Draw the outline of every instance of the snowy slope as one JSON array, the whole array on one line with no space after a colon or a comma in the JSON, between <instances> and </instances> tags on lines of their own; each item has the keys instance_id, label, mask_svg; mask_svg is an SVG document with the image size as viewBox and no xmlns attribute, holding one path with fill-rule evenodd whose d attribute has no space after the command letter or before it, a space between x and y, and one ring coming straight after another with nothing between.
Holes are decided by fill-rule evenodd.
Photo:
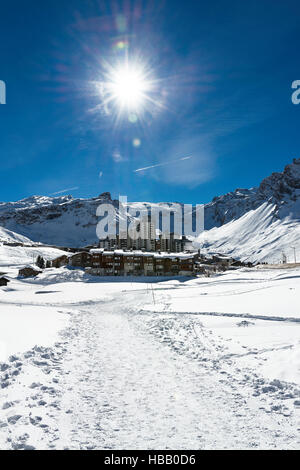
<instances>
[{"instance_id":1,"label":"snowy slope","mask_svg":"<svg viewBox=\"0 0 300 470\"><path fill-rule=\"evenodd\" d=\"M0 272L4 272L10 274L16 274L18 270L28 264L35 264L36 259L40 255L46 260L51 260L57 257L67 253L61 250L49 247L36 247L8 246L0 243Z\"/></svg>"},{"instance_id":2,"label":"snowy slope","mask_svg":"<svg viewBox=\"0 0 300 470\"><path fill-rule=\"evenodd\" d=\"M67 325L68 316L65 310L49 307L39 306L10 305L0 304L0 316L1 320L0 339L0 362L8 360L9 356L25 352L37 345L45 347L52 346L59 337L58 333Z\"/></svg>"},{"instance_id":3,"label":"snowy slope","mask_svg":"<svg viewBox=\"0 0 300 470\"><path fill-rule=\"evenodd\" d=\"M30 239L24 236L19 234L0 226L0 242L15 242L19 243L30 244L29 245L33 243Z\"/></svg>"},{"instance_id":4,"label":"snowy slope","mask_svg":"<svg viewBox=\"0 0 300 470\"><path fill-rule=\"evenodd\" d=\"M276 205L271 203L264 203L256 209L251 210L239 218L231 221L225 225L203 232L193 244L201 249L202 253L210 254L215 253L224 253L240 259L244 261L261 262L266 261L276 263L281 262L283 258L283 252L286 256L288 262L294 262L294 253L293 246L300 255L300 223L290 215L282 219L276 217Z\"/></svg>"},{"instance_id":5,"label":"snowy slope","mask_svg":"<svg viewBox=\"0 0 300 470\"><path fill-rule=\"evenodd\" d=\"M283 252L289 262L294 261L294 247L300 258L300 159L294 159L292 164L287 165L282 173L274 173L263 180L259 187L248 190L238 189L232 193L216 198L206 206L205 227L206 231L197 238L197 246L201 248L204 253L213 253L217 252L231 255L249 261L265 261L277 263L283 259Z\"/></svg>"},{"instance_id":6,"label":"snowy slope","mask_svg":"<svg viewBox=\"0 0 300 470\"><path fill-rule=\"evenodd\" d=\"M164 449L299 449L298 419L300 410L299 391L299 269L284 270L244 269L210 278L156 280L149 290L149 282L139 278L123 282L91 277L82 271L62 268L48 270L33 280L12 279L10 290L0 288L2 303L0 310L0 380L0 449ZM251 318L247 328L239 324L250 316L244 314L245 305ZM264 306L263 319L261 308L262 302Z\"/></svg>"}]
</instances>

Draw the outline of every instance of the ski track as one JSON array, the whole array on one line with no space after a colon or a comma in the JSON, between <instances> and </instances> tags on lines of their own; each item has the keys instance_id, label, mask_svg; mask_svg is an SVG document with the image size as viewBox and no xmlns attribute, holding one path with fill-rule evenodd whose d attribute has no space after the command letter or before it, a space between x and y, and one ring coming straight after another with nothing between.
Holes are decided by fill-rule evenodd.
<instances>
[{"instance_id":1,"label":"ski track","mask_svg":"<svg viewBox=\"0 0 300 470\"><path fill-rule=\"evenodd\" d=\"M175 314L173 315L204 316L214 316L218 317L239 318L244 318L256 320L260 320L278 322L285 322L300 323L300 318L292 317L284 317L274 316L262 315L243 313L238 314L238 313L211 312L202 311L196 312L195 311L187 312L182 311L178 312L171 310L165 310L164 313ZM144 310L145 314L146 312L153 314L154 313L159 314L163 312L154 309L150 311Z\"/></svg>"},{"instance_id":2,"label":"ski track","mask_svg":"<svg viewBox=\"0 0 300 470\"><path fill-rule=\"evenodd\" d=\"M267 392L261 392L267 384L256 377L249 378L243 371L232 371L232 357L226 357L226 351L190 317L173 314L171 319L155 313L140 310L152 294L142 291L138 304L136 295L113 295L113 301L81 304L72 313L71 325L62 334L62 340L52 348L36 348L20 357L12 356L7 364L0 364L0 448L11 449L218 449L274 448L285 449L298 447L296 417L281 405L273 410ZM223 354L223 361L216 361L217 354ZM207 362L207 350L211 360Z\"/></svg>"}]
</instances>

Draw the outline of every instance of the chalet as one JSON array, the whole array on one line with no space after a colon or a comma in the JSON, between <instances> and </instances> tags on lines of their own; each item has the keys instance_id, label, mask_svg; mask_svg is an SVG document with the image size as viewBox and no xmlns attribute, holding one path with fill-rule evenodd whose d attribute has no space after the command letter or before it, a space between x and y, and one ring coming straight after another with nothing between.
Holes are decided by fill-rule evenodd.
<instances>
[{"instance_id":1,"label":"chalet","mask_svg":"<svg viewBox=\"0 0 300 470\"><path fill-rule=\"evenodd\" d=\"M0 279L0 286L7 286L7 284L11 281L7 279L8 278L2 277Z\"/></svg>"},{"instance_id":2,"label":"chalet","mask_svg":"<svg viewBox=\"0 0 300 470\"><path fill-rule=\"evenodd\" d=\"M234 259L224 255L220 255L218 254L212 256L212 263L217 264L221 265L219 266L227 267L231 265L234 260Z\"/></svg>"},{"instance_id":3,"label":"chalet","mask_svg":"<svg viewBox=\"0 0 300 470\"><path fill-rule=\"evenodd\" d=\"M58 268L67 265L69 261L69 257L66 255L62 255L57 258L53 260L52 261L52 267Z\"/></svg>"},{"instance_id":4,"label":"chalet","mask_svg":"<svg viewBox=\"0 0 300 470\"><path fill-rule=\"evenodd\" d=\"M42 273L43 272L39 270L35 267L31 266L27 266L19 270L19 276L25 278L32 277L36 277L37 275Z\"/></svg>"}]
</instances>

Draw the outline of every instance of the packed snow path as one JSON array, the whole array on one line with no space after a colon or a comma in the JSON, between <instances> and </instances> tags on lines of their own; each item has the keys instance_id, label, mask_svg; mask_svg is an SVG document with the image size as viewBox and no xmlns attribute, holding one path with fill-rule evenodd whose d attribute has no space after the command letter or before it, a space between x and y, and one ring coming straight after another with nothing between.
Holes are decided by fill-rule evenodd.
<instances>
[{"instance_id":1,"label":"packed snow path","mask_svg":"<svg viewBox=\"0 0 300 470\"><path fill-rule=\"evenodd\" d=\"M102 449L182 449L235 448L297 448L297 428L293 419L281 414L264 412L260 398L240 393L244 389L224 371L207 367L194 352L175 346L167 336L158 334L162 327L159 313L138 313L137 304L149 303L152 293L145 290L138 295L128 292L115 295L108 301L82 304L72 313L71 326L65 333L65 340L57 344L53 352L36 348L32 366L44 369L43 373L35 383L31 383L34 373L28 373L31 379L27 386L23 384L23 399L16 393L17 400L9 402L5 406L10 410L8 426L0 421L0 447L11 448ZM184 319L186 331L192 335L193 327L189 319Z\"/></svg>"}]
</instances>

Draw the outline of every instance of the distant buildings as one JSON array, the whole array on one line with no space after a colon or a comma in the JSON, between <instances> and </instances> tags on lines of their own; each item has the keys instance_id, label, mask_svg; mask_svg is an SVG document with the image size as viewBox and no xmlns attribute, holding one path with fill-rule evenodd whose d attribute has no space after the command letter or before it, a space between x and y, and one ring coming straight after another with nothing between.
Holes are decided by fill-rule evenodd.
<instances>
[{"instance_id":1,"label":"distant buildings","mask_svg":"<svg viewBox=\"0 0 300 470\"><path fill-rule=\"evenodd\" d=\"M156 242L156 247L155 251L169 252L178 253L183 252L189 250L189 251L193 251L192 242L188 240L185 236L180 236L173 233L170 233L169 237L166 237L160 233L159 238Z\"/></svg>"},{"instance_id":2,"label":"distant buildings","mask_svg":"<svg viewBox=\"0 0 300 470\"><path fill-rule=\"evenodd\" d=\"M99 247L108 250L118 249L129 250L144 250L148 252L160 252L158 251L166 252L179 253L188 250L193 251L192 242L184 236L177 235L173 233L168 234L168 236L165 234L156 235L156 228L150 216L144 216L138 224L136 228L138 236L134 237L127 232L125 232L118 234L114 237L109 237L99 240Z\"/></svg>"},{"instance_id":3,"label":"distant buildings","mask_svg":"<svg viewBox=\"0 0 300 470\"><path fill-rule=\"evenodd\" d=\"M42 271L41 271L36 268L32 266L27 266L19 270L19 276L25 278L29 277L33 277L37 276L37 275L42 273Z\"/></svg>"},{"instance_id":4,"label":"distant buildings","mask_svg":"<svg viewBox=\"0 0 300 470\"><path fill-rule=\"evenodd\" d=\"M2 277L0 279L0 284L1 288L3 286L7 286L7 284L11 281L7 279L8 278Z\"/></svg>"},{"instance_id":5,"label":"distant buildings","mask_svg":"<svg viewBox=\"0 0 300 470\"><path fill-rule=\"evenodd\" d=\"M67 255L63 255L59 257L52 261L52 267L58 268L66 265L67 263L68 265L69 257Z\"/></svg>"},{"instance_id":6,"label":"distant buildings","mask_svg":"<svg viewBox=\"0 0 300 470\"><path fill-rule=\"evenodd\" d=\"M52 267L58 267L66 265L83 268L89 273L94 275L125 276L133 275L138 276L174 276L183 275L190 276L196 273L200 255L197 253L163 253L149 252L138 250L124 250L120 249L106 250L102 247L88 251L75 253L69 256L62 256L52 261Z\"/></svg>"},{"instance_id":7,"label":"distant buildings","mask_svg":"<svg viewBox=\"0 0 300 470\"><path fill-rule=\"evenodd\" d=\"M186 237L176 235L172 233L167 236L163 234L157 236L156 229L156 225L149 215L144 215L137 224L129 227L128 231L119 233L114 237L108 237L99 241L98 249L92 249L70 256L68 264L72 266L83 267L91 274L98 275L128 276L131 275L156 276L193 275L196 267L195 259L200 255L192 251L192 244ZM59 264L61 260L54 260L55 265ZM190 253L184 252L190 248Z\"/></svg>"},{"instance_id":8,"label":"distant buildings","mask_svg":"<svg viewBox=\"0 0 300 470\"><path fill-rule=\"evenodd\" d=\"M65 265L82 268L89 274L102 276L192 276L200 273L207 275L230 268L236 260L225 256L217 255L210 258L206 258L200 255L200 251L193 250L192 242L184 236L180 236L173 233L168 234L160 233L157 237L156 226L148 215L141 218L140 222L133 226L134 230L129 227L129 232L121 233L113 237L108 237L99 241L98 248L86 247L73 254L63 255L52 261L52 267L59 267Z\"/></svg>"},{"instance_id":9,"label":"distant buildings","mask_svg":"<svg viewBox=\"0 0 300 470\"><path fill-rule=\"evenodd\" d=\"M244 266L248 267L252 267L252 263L244 263L228 256L214 255L211 257L206 257L197 252L156 252L140 250L134 250L94 248L89 250L77 252L68 256L62 256L52 261L52 267L58 267L65 265L81 268L84 268L86 272L93 275L107 276L191 276L199 274L203 274L209 276L215 273Z\"/></svg>"}]
</instances>

